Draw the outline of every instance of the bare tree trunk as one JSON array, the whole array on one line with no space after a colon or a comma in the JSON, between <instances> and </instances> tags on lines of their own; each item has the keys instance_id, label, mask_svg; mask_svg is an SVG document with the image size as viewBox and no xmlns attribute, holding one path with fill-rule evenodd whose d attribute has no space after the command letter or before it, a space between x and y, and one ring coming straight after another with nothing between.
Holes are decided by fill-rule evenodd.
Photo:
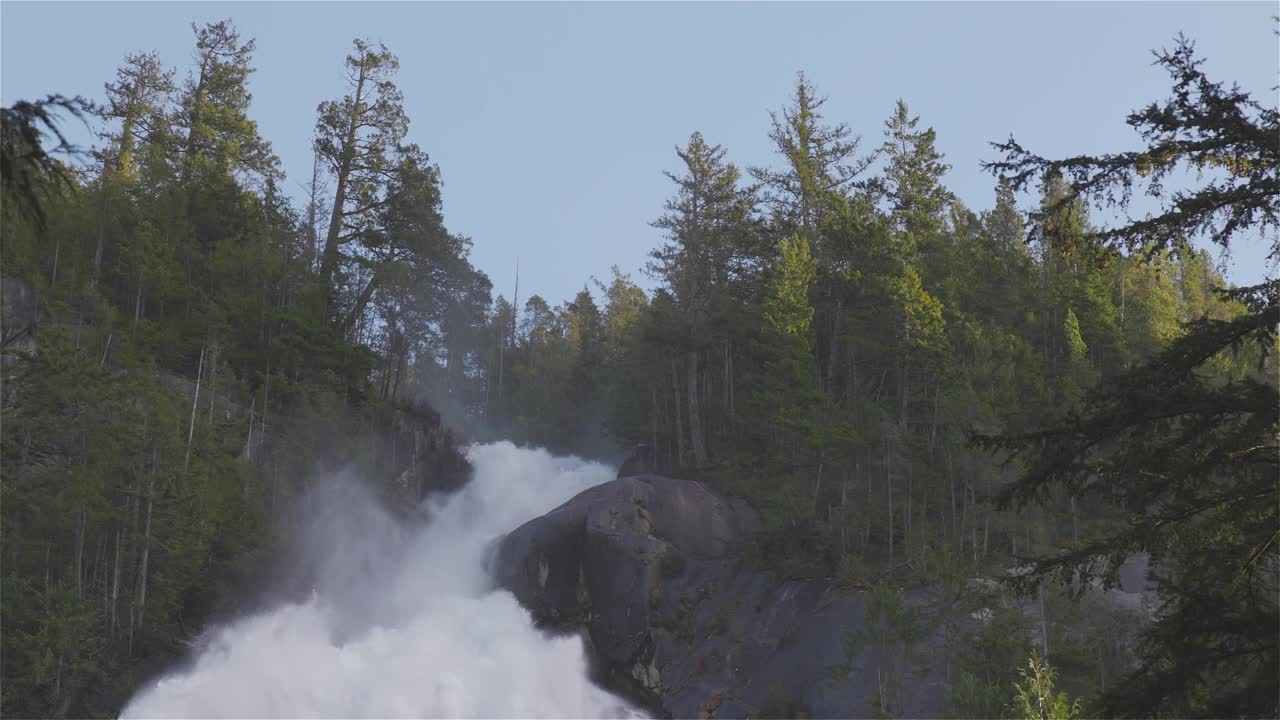
<instances>
[{"instance_id":1,"label":"bare tree trunk","mask_svg":"<svg viewBox=\"0 0 1280 720\"><path fill-rule=\"evenodd\" d=\"M842 469L841 498L840 506L841 510L841 550L842 558L848 555L848 535L847 531L848 519L848 499L849 477L847 465Z\"/></svg>"},{"instance_id":2,"label":"bare tree trunk","mask_svg":"<svg viewBox=\"0 0 1280 720\"><path fill-rule=\"evenodd\" d=\"M823 462L820 460L818 464L816 475L813 505L813 512L815 516L817 515L819 506L819 497L821 488L822 480Z\"/></svg>"},{"instance_id":3,"label":"bare tree trunk","mask_svg":"<svg viewBox=\"0 0 1280 720\"><path fill-rule=\"evenodd\" d=\"M245 457L249 462L253 462L254 457L253 434L256 410L256 395L251 399L251 403L248 432L246 442Z\"/></svg>"},{"instance_id":4,"label":"bare tree trunk","mask_svg":"<svg viewBox=\"0 0 1280 720\"><path fill-rule=\"evenodd\" d=\"M135 305L132 325L131 330L131 335L135 333L142 313L142 305L143 291L142 274L140 270L135 296Z\"/></svg>"},{"instance_id":5,"label":"bare tree trunk","mask_svg":"<svg viewBox=\"0 0 1280 720\"><path fill-rule=\"evenodd\" d=\"M268 438L267 435L268 430L267 423L268 419L271 372L271 358L268 354L265 374L263 396L264 394L264 405L259 417L259 445L262 446Z\"/></svg>"},{"instance_id":6,"label":"bare tree trunk","mask_svg":"<svg viewBox=\"0 0 1280 720\"><path fill-rule=\"evenodd\" d=\"M838 350L843 311L843 297L836 297L836 308L832 323L832 332L829 344L828 353L826 388L827 395L833 402L835 398L835 386L834 382L838 361Z\"/></svg>"},{"instance_id":7,"label":"bare tree trunk","mask_svg":"<svg viewBox=\"0 0 1280 720\"><path fill-rule=\"evenodd\" d=\"M218 347L215 345L210 347L209 358L210 356L209 369L210 382L208 390L209 400L208 425L212 425L214 417L214 413L216 396L216 376L218 353Z\"/></svg>"},{"instance_id":8,"label":"bare tree trunk","mask_svg":"<svg viewBox=\"0 0 1280 720\"><path fill-rule=\"evenodd\" d=\"M651 384L651 446L650 451L653 464L656 466L657 460L660 456L658 452L658 426L659 410L657 400L656 387ZM657 467L647 468L651 471L656 471Z\"/></svg>"},{"instance_id":9,"label":"bare tree trunk","mask_svg":"<svg viewBox=\"0 0 1280 720\"><path fill-rule=\"evenodd\" d=\"M889 441L886 437L884 441L885 445L885 462L886 492L888 507L888 534L889 556L889 564L892 568L894 561L895 535L893 499L892 465L889 452Z\"/></svg>"},{"instance_id":10,"label":"bare tree trunk","mask_svg":"<svg viewBox=\"0 0 1280 720\"><path fill-rule=\"evenodd\" d=\"M964 500L962 496L961 502L962 506L960 519L957 522L956 479L954 469L952 465L950 448L946 449L947 469L947 474L949 486L951 518L951 532L953 536L959 539L961 548L963 543L964 517L963 504Z\"/></svg>"},{"instance_id":11,"label":"bare tree trunk","mask_svg":"<svg viewBox=\"0 0 1280 720\"><path fill-rule=\"evenodd\" d=\"M992 509L990 506L990 501L988 498L984 511L984 520L982 554L984 561L988 556L988 544L989 540ZM990 473L986 473L986 494L989 499L991 493L991 487L992 481Z\"/></svg>"},{"instance_id":12,"label":"bare tree trunk","mask_svg":"<svg viewBox=\"0 0 1280 720\"><path fill-rule=\"evenodd\" d=\"M913 489L913 472L909 461L904 464L908 483L908 490L904 512L904 519L903 526L904 530L903 553L905 557L910 558L910 547L912 527Z\"/></svg>"},{"instance_id":13,"label":"bare tree trunk","mask_svg":"<svg viewBox=\"0 0 1280 720\"><path fill-rule=\"evenodd\" d=\"M189 427L184 463L184 476L189 466L195 421L201 378L203 374L204 363L207 347L202 349L198 369L197 380L195 385Z\"/></svg>"},{"instance_id":14,"label":"bare tree trunk","mask_svg":"<svg viewBox=\"0 0 1280 720\"><path fill-rule=\"evenodd\" d=\"M55 233L54 244L54 253L52 265L50 284L51 288L56 286L57 275L60 250L60 237Z\"/></svg>"},{"instance_id":15,"label":"bare tree trunk","mask_svg":"<svg viewBox=\"0 0 1280 720\"><path fill-rule=\"evenodd\" d=\"M971 520L970 524L971 540L971 547L973 558L973 563L976 568L979 562L978 547L978 534L976 515L977 510L976 497L976 493L970 484L969 504L968 504Z\"/></svg>"},{"instance_id":16,"label":"bare tree trunk","mask_svg":"<svg viewBox=\"0 0 1280 720\"><path fill-rule=\"evenodd\" d=\"M853 338L849 338L848 341L849 354L847 366L848 367L846 385L844 389L843 403L846 407L852 404L857 382L857 368L856 345Z\"/></svg>"},{"instance_id":17,"label":"bare tree trunk","mask_svg":"<svg viewBox=\"0 0 1280 720\"><path fill-rule=\"evenodd\" d=\"M724 375L722 393L722 405L726 413L729 413L730 403L730 389L731 381L730 376L729 349L728 340L725 340L722 345L723 367L723 371Z\"/></svg>"},{"instance_id":18,"label":"bare tree trunk","mask_svg":"<svg viewBox=\"0 0 1280 720\"><path fill-rule=\"evenodd\" d=\"M1047 668L1050 663L1048 642L1047 623L1047 618L1044 599L1044 590L1043 585L1039 585L1039 601L1041 618L1042 644L1044 663Z\"/></svg>"},{"instance_id":19,"label":"bare tree trunk","mask_svg":"<svg viewBox=\"0 0 1280 720\"><path fill-rule=\"evenodd\" d=\"M394 333L393 329L394 320L387 320L386 347L383 362L383 375L381 384L380 395L383 400L387 399L390 388L390 380L392 372L392 368Z\"/></svg>"},{"instance_id":20,"label":"bare tree trunk","mask_svg":"<svg viewBox=\"0 0 1280 720\"><path fill-rule=\"evenodd\" d=\"M102 535L99 535L97 540L90 585L92 590L101 589L102 592L100 609L105 613L108 606L107 602L109 596L105 565L103 560L104 546L105 541Z\"/></svg>"},{"instance_id":21,"label":"bare tree trunk","mask_svg":"<svg viewBox=\"0 0 1280 720\"><path fill-rule=\"evenodd\" d=\"M684 432L679 400L681 396L676 360L673 358L671 363L674 405L675 432L677 440L677 453L675 465L678 469L684 466L685 456Z\"/></svg>"},{"instance_id":22,"label":"bare tree trunk","mask_svg":"<svg viewBox=\"0 0 1280 720\"><path fill-rule=\"evenodd\" d=\"M909 359L904 357L901 368L901 386L900 409L899 422L905 430L906 422L909 390L909 379L910 363Z\"/></svg>"},{"instance_id":23,"label":"bare tree trunk","mask_svg":"<svg viewBox=\"0 0 1280 720\"><path fill-rule=\"evenodd\" d=\"M116 536L115 558L113 564L109 612L109 638L114 639L118 621L117 611L121 574L121 532L118 527Z\"/></svg>"},{"instance_id":24,"label":"bare tree trunk","mask_svg":"<svg viewBox=\"0 0 1280 720\"><path fill-rule=\"evenodd\" d=\"M940 395L940 391L941 383L935 383L935 397L930 435L929 448L930 455L932 456L935 446L939 415Z\"/></svg>"},{"instance_id":25,"label":"bare tree trunk","mask_svg":"<svg viewBox=\"0 0 1280 720\"><path fill-rule=\"evenodd\" d=\"M1070 498L1070 507L1072 516L1073 534L1073 544L1077 546L1079 545L1079 518L1077 510L1076 498L1073 494Z\"/></svg>"},{"instance_id":26,"label":"bare tree trunk","mask_svg":"<svg viewBox=\"0 0 1280 720\"><path fill-rule=\"evenodd\" d=\"M151 535L153 504L153 497L155 480L153 466L153 476L149 479L146 499L147 505L144 534L144 543L139 567L137 599L136 626L138 630L142 629L144 622L148 575L148 568L151 543Z\"/></svg>"},{"instance_id":27,"label":"bare tree trunk","mask_svg":"<svg viewBox=\"0 0 1280 720\"><path fill-rule=\"evenodd\" d=\"M736 395L734 383L734 357L731 343L729 343L727 348L728 358L728 376L729 398L729 416L731 425L736 423Z\"/></svg>"},{"instance_id":28,"label":"bare tree trunk","mask_svg":"<svg viewBox=\"0 0 1280 720\"><path fill-rule=\"evenodd\" d=\"M864 507L863 538L860 556L865 559L870 543L872 534L873 500L873 483L872 474L873 465L870 447L866 453L868 471L865 477L866 492L867 498Z\"/></svg>"},{"instance_id":29,"label":"bare tree trunk","mask_svg":"<svg viewBox=\"0 0 1280 720\"><path fill-rule=\"evenodd\" d=\"M699 383L698 352L692 351L687 354L687 370L689 430L694 467L700 469L706 467L708 461L705 434L703 424L701 404L698 389Z\"/></svg>"},{"instance_id":30,"label":"bare tree trunk","mask_svg":"<svg viewBox=\"0 0 1280 720\"><path fill-rule=\"evenodd\" d=\"M100 195L101 199L99 210L99 220L97 227L96 245L90 282L90 287L95 288L99 277L105 242L105 226L108 220L108 196L106 182L106 175L105 170L100 181L101 189Z\"/></svg>"},{"instance_id":31,"label":"bare tree trunk","mask_svg":"<svg viewBox=\"0 0 1280 720\"><path fill-rule=\"evenodd\" d=\"M83 556L84 540L86 532L85 501L81 499L77 515L77 523L75 533L76 547L75 558L76 580L77 597L83 597Z\"/></svg>"}]
</instances>

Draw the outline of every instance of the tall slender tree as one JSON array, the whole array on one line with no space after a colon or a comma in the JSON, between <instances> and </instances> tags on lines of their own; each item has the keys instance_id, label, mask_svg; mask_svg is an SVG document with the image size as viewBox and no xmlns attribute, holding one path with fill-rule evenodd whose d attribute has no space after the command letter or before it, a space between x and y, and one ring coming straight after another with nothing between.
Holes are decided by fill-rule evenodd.
<instances>
[{"instance_id":1,"label":"tall slender tree","mask_svg":"<svg viewBox=\"0 0 1280 720\"><path fill-rule=\"evenodd\" d=\"M353 53L346 57L347 92L341 99L325 101L318 106L314 146L334 179L334 195L320 265L320 276L326 284L332 283L342 263L342 247L371 233L377 212L385 202L384 186L397 167L395 153L407 132L408 120L404 113L402 94L393 81L399 66L398 58L383 46L356 39Z\"/></svg>"},{"instance_id":2,"label":"tall slender tree","mask_svg":"<svg viewBox=\"0 0 1280 720\"><path fill-rule=\"evenodd\" d=\"M677 186L677 194L666 203L666 213L652 224L666 232L669 242L651 252L650 272L664 281L683 312L689 340L684 355L684 368L688 429L693 465L699 469L708 465L708 456L700 359L711 340L709 336L712 309L729 279L741 272L748 257L742 244L755 203L752 189L739 188L740 174L734 165L725 160L725 150L719 145L708 145L700 133L694 132L685 148L675 151L685 167L683 174L665 173Z\"/></svg>"}]
</instances>

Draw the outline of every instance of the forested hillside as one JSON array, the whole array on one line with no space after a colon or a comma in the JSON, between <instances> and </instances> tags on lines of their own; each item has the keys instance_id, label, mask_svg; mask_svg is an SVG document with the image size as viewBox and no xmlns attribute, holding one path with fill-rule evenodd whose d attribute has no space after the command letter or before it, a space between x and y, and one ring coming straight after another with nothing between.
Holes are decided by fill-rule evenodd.
<instances>
[{"instance_id":1,"label":"forested hillside","mask_svg":"<svg viewBox=\"0 0 1280 720\"><path fill-rule=\"evenodd\" d=\"M757 506L768 527L759 560L782 576L832 577L848 588L963 587L962 578L997 577L1034 559L1032 579L1146 551L1170 573L1168 614L1139 648L1137 666L1105 636L1058 622L1040 637L1073 693L1104 698L1108 713L1265 714L1276 711L1276 284L1233 290L1201 242L1271 242L1277 227L1277 111L1203 77L1188 43L1158 56L1173 78L1172 98L1131 115L1138 152L1049 162L1010 141L991 150L993 210L974 211L946 188L949 161L934 145L943 120L916 117L904 100L887 109L883 128L851 128L823 114L823 94L801 74L780 96L767 132L778 153L769 167L739 167L714 139L693 130L668 159L671 199L648 219L664 238L645 270L656 290L615 268L570 299L502 297L468 258L472 240L446 229L439 169L413 139L391 50L360 40L326 72L345 71L347 91L316 108L313 168L289 168L302 200L251 117L254 43L227 21L195 27L192 65L168 69L154 53L129 54L99 97L17 103L4 110L3 270L7 324L19 287L39 298L34 330L5 340L3 370L3 714L17 716L114 715L136 685L201 629L217 593L237 589L316 471L355 462L388 488L399 473L387 444L399 409L426 400L467 431L615 461L632 452L671 476L702 479ZM954 672L956 716L1008 714L1030 643L1027 628L1005 616ZM59 145L58 126L84 121L101 134L92 150ZM1151 192L1159 209L1133 221L1120 211L1136 192Z\"/></svg>"}]
</instances>

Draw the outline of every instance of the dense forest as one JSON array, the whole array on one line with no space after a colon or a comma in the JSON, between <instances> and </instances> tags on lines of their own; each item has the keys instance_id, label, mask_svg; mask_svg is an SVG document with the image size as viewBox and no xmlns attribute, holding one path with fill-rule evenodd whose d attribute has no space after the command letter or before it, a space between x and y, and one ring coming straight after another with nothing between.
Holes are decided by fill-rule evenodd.
<instances>
[{"instance_id":1,"label":"dense forest","mask_svg":"<svg viewBox=\"0 0 1280 720\"><path fill-rule=\"evenodd\" d=\"M1090 712L1125 715L1273 716L1277 710L1278 449L1277 283L1238 289L1225 281L1203 243L1269 242L1274 259L1280 212L1280 129L1276 109L1204 76L1189 40L1156 55L1171 76L1171 95L1128 116L1140 146L1132 152L1049 161L1008 139L991 150L993 210L974 212L949 191L934 129L899 100L882 127L859 132L823 114L824 95L800 74L764 130L778 150L773 166L739 168L713 139L693 131L670 158L671 199L648 219L666 240L650 254L651 292L617 269L567 300L495 296L490 279L469 262L470 239L445 228L440 170L412 139L391 50L357 39L344 63L347 91L315 109L314 156L301 202L285 193L283 168L250 115L254 44L226 21L195 27L191 67L165 68L155 53L128 54L99 99L51 97L4 108L2 266L7 304L21 282L38 300L38 332L3 339L3 713L12 716L114 715L140 681L183 648L213 611L209 597L281 534L291 504L318 470L357 462L376 483L393 484L395 471L378 445L402 407L428 402L471 439L500 437L614 461L635 453L667 475L700 479L750 500L768 524L759 559L783 577L831 577L851 588L929 586L964 595L966 578L1016 576L1019 589L1053 588L1038 651ZM967 650L951 677L954 716L994 717L1035 710L1020 679L1034 642L1022 614L1010 610ZM1082 630L1065 589L1083 574L1110 576L1135 551L1150 552L1166 603L1133 649L1119 648L1106 629ZM81 121L101 133L91 151L69 147L58 125ZM1124 211L1135 197L1149 194L1158 210L1133 220Z\"/></svg>"}]
</instances>

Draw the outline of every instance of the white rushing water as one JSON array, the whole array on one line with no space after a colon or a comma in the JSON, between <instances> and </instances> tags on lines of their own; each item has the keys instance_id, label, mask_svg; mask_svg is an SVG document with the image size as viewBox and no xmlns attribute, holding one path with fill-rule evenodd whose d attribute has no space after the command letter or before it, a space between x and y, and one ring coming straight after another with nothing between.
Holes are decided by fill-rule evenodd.
<instances>
[{"instance_id":1,"label":"white rushing water","mask_svg":"<svg viewBox=\"0 0 1280 720\"><path fill-rule=\"evenodd\" d=\"M580 638L544 636L509 592L494 590L483 566L486 547L496 537L553 508L587 488L612 479L609 467L501 443L469 447L475 478L458 493L430 502L430 521L421 528L406 531L355 489L357 484L335 477L314 501L306 550L320 577L308 603L287 605L210 630L190 666L141 689L121 713L125 718L236 717L574 717L593 718L637 716L623 702L591 684L587 677L587 664Z\"/></svg>"}]
</instances>

